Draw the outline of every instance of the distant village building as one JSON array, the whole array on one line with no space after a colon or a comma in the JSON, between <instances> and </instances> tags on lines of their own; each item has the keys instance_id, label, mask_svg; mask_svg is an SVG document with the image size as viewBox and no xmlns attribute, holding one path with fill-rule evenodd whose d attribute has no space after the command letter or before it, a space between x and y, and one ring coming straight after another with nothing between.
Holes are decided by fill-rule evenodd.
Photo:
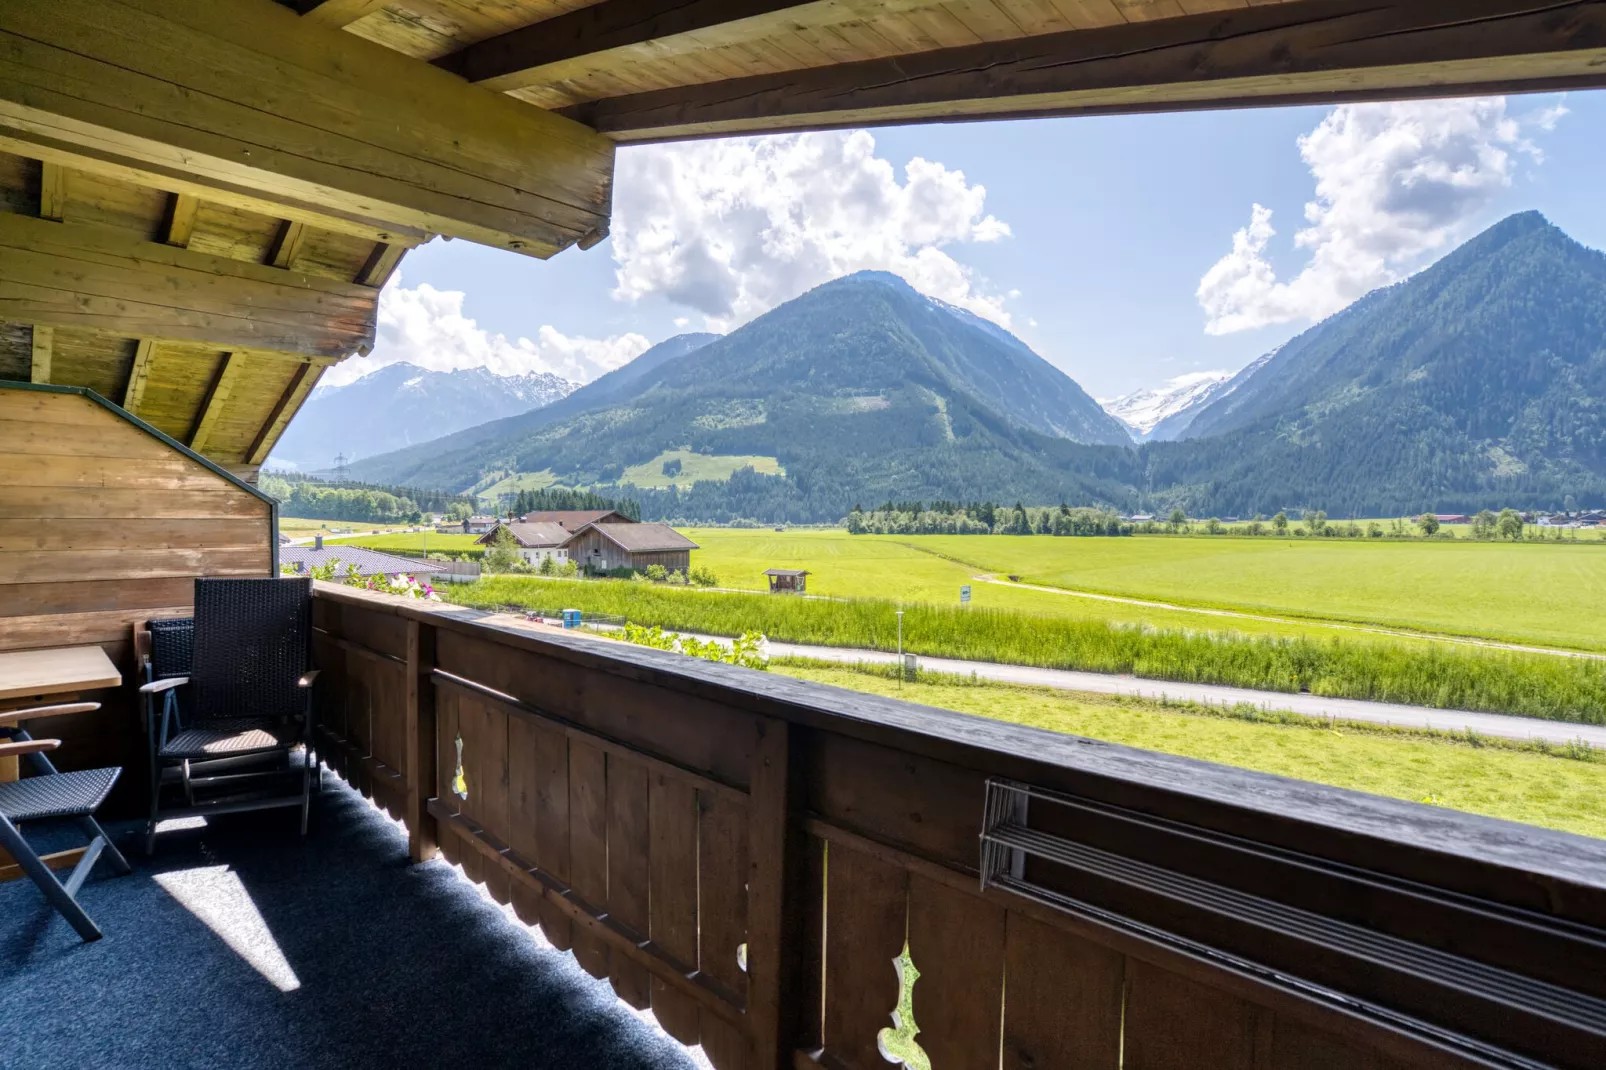
<instances>
[{"instance_id":1,"label":"distant village building","mask_svg":"<svg viewBox=\"0 0 1606 1070\"><path fill-rule=\"evenodd\" d=\"M550 522L512 522L499 524L476 540L477 545L491 546L502 530L508 532L517 546L519 554L526 563L539 566L543 560L551 559L560 564L568 561L569 555L565 545L571 537L571 533L558 524Z\"/></svg>"},{"instance_id":2,"label":"distant village building","mask_svg":"<svg viewBox=\"0 0 1606 1070\"><path fill-rule=\"evenodd\" d=\"M670 571L688 571L690 551L698 548L697 544L664 523L610 522L589 524L574 533L564 546L572 560L588 571L610 571L621 568L630 568L639 571L657 563Z\"/></svg>"},{"instance_id":3,"label":"distant village building","mask_svg":"<svg viewBox=\"0 0 1606 1070\"><path fill-rule=\"evenodd\" d=\"M596 523L617 524L636 523L631 518L616 510L608 509L596 509L594 510L552 510L529 512L522 517L522 521L527 524L549 523L558 525L570 533L577 532L588 525Z\"/></svg>"},{"instance_id":4,"label":"distant village building","mask_svg":"<svg viewBox=\"0 0 1606 1070\"><path fill-rule=\"evenodd\" d=\"M1463 514L1435 514L1436 518L1440 524L1460 524L1469 523L1471 518L1467 515Z\"/></svg>"},{"instance_id":5,"label":"distant village building","mask_svg":"<svg viewBox=\"0 0 1606 1070\"><path fill-rule=\"evenodd\" d=\"M468 518L463 522L463 532L467 534L483 534L492 530L498 523L498 517L486 515L476 515Z\"/></svg>"},{"instance_id":6,"label":"distant village building","mask_svg":"<svg viewBox=\"0 0 1606 1070\"><path fill-rule=\"evenodd\" d=\"M770 593L804 593L806 589L806 578L809 574L807 570L770 568L763 573L769 578L769 585Z\"/></svg>"}]
</instances>

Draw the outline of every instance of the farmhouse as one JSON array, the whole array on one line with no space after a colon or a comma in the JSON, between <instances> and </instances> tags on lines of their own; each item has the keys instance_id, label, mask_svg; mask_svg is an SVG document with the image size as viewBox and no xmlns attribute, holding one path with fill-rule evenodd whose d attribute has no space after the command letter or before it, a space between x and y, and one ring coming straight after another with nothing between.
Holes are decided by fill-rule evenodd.
<instances>
[{"instance_id":1,"label":"farmhouse","mask_svg":"<svg viewBox=\"0 0 1606 1070\"><path fill-rule=\"evenodd\" d=\"M565 544L570 558L589 571L609 571L620 568L643 570L655 563L671 571L686 571L689 567L689 552L698 546L668 525L660 523L611 522L590 524L574 533Z\"/></svg>"},{"instance_id":2,"label":"farmhouse","mask_svg":"<svg viewBox=\"0 0 1606 1070\"><path fill-rule=\"evenodd\" d=\"M511 522L500 524L476 540L477 545L490 546L502 531L508 532L516 543L521 557L527 564L538 565L549 558L561 563L568 560L569 552L563 545L571 538L571 533L558 524L550 522Z\"/></svg>"},{"instance_id":3,"label":"farmhouse","mask_svg":"<svg viewBox=\"0 0 1606 1070\"><path fill-rule=\"evenodd\" d=\"M593 523L619 524L636 523L631 518L616 510L610 509L597 509L593 510L550 510L527 513L522 519L525 524L549 523L555 524L572 534Z\"/></svg>"}]
</instances>

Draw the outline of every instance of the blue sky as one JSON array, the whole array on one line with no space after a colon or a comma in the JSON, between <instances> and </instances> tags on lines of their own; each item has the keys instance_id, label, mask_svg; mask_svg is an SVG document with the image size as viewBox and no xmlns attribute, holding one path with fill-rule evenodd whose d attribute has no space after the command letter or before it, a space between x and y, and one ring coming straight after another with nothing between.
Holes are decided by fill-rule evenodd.
<instances>
[{"instance_id":1,"label":"blue sky","mask_svg":"<svg viewBox=\"0 0 1606 1070\"><path fill-rule=\"evenodd\" d=\"M441 368L485 364L501 372L543 370L587 380L681 330L730 329L826 278L867 266L899 271L917 287L1000 320L1097 397L1114 396L1196 371L1237 368L1374 286L1410 274L1505 214L1534 207L1587 246L1606 248L1606 92L1425 103L1352 109L1309 108L939 125L620 150L613 237L589 251L568 250L547 263L459 242L437 241L410 253L385 299L376 353L337 369L335 383L398 358Z\"/></svg>"}]
</instances>

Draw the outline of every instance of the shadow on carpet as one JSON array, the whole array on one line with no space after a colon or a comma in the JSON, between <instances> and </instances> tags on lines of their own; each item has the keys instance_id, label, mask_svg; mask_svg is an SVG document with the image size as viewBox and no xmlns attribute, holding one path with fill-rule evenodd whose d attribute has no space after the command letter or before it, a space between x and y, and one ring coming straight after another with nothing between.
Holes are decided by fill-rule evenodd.
<instances>
[{"instance_id":1,"label":"shadow on carpet","mask_svg":"<svg viewBox=\"0 0 1606 1070\"><path fill-rule=\"evenodd\" d=\"M336 778L327 775L308 838L300 839L292 811L214 817L208 826L163 832L155 859L145 859L138 827L113 825L112 834L136 870L131 877L113 877L103 862L79 897L106 937L84 945L27 880L0 884L0 1004L10 1009L0 1066L50 1067L313 1067L590 1068L681 1070L694 1066L684 1050L622 1007L607 984L586 976L570 956L545 948L441 861L411 866L400 828ZM51 850L49 829L29 838Z\"/></svg>"}]
</instances>

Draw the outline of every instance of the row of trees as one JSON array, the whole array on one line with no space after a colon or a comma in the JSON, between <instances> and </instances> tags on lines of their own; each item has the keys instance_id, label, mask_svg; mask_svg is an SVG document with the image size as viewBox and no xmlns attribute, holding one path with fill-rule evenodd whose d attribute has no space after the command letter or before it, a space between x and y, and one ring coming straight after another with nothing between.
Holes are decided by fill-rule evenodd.
<instances>
[{"instance_id":1,"label":"row of trees","mask_svg":"<svg viewBox=\"0 0 1606 1070\"><path fill-rule=\"evenodd\" d=\"M1289 535L1335 538L1360 538L1405 537L1411 535L1413 528L1424 537L1440 535L1442 526L1436 514L1425 513L1409 523L1401 518L1385 523L1381 521L1331 521L1323 510L1306 511L1299 516L1300 526L1296 528L1285 510L1268 519L1258 517L1246 523L1230 524L1213 517L1198 523L1190 519L1182 509L1174 509L1165 521L1148 521L1136 527L1143 534L1174 533L1236 534L1241 535ZM1524 518L1512 508L1505 508L1499 514L1485 509L1470 519L1471 538L1482 540L1519 540L1530 536Z\"/></svg>"},{"instance_id":2,"label":"row of trees","mask_svg":"<svg viewBox=\"0 0 1606 1070\"><path fill-rule=\"evenodd\" d=\"M1005 534L1067 536L1116 536L1132 534L1134 528L1113 512L1090 508L1074 508L1062 503L1059 507L1026 507L1018 501L1012 509L989 502L962 503L937 501L929 509L921 502L898 503L890 502L867 512L857 504L844 522L849 534Z\"/></svg>"},{"instance_id":3,"label":"row of trees","mask_svg":"<svg viewBox=\"0 0 1606 1070\"><path fill-rule=\"evenodd\" d=\"M395 524L418 523L425 512L466 518L472 512L472 501L464 496L444 491L413 487L339 482L283 473L267 473L262 476L259 486L263 492L279 500L282 514L291 517Z\"/></svg>"}]
</instances>

